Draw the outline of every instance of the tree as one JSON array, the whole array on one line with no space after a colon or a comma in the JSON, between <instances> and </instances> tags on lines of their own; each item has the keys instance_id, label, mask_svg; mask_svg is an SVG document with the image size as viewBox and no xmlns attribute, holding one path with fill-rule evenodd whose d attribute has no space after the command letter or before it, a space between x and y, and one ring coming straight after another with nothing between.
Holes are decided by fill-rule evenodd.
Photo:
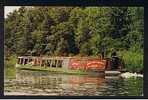
<instances>
[{"instance_id":1,"label":"tree","mask_svg":"<svg viewBox=\"0 0 148 100\"><path fill-rule=\"evenodd\" d=\"M69 56L70 55L76 55L78 54L86 56L96 56L101 54L107 56L110 52L112 48L120 50L128 50L136 52L142 52L143 47L144 35L144 21L143 23L144 9L141 7L48 7L30 7L29 8L23 7L9 14L5 21L5 47L7 51L11 54L12 53L19 55L24 55L30 52L35 52L39 54L45 55L47 54L51 56L58 55L58 56L63 55Z\"/></svg>"}]
</instances>

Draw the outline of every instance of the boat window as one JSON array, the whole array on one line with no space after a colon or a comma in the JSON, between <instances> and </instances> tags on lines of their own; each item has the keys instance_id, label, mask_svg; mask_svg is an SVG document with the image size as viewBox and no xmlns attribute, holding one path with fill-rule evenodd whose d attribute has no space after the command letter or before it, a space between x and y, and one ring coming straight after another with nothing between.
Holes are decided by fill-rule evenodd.
<instances>
[{"instance_id":1,"label":"boat window","mask_svg":"<svg viewBox=\"0 0 148 100\"><path fill-rule=\"evenodd\" d=\"M62 68L62 62L64 61L60 60L59 59L58 67L61 68Z\"/></svg>"},{"instance_id":2,"label":"boat window","mask_svg":"<svg viewBox=\"0 0 148 100\"><path fill-rule=\"evenodd\" d=\"M24 65L25 64L29 63L28 62L28 59L25 59Z\"/></svg>"},{"instance_id":3,"label":"boat window","mask_svg":"<svg viewBox=\"0 0 148 100\"><path fill-rule=\"evenodd\" d=\"M52 67L56 67L56 61L54 59L52 62Z\"/></svg>"}]
</instances>

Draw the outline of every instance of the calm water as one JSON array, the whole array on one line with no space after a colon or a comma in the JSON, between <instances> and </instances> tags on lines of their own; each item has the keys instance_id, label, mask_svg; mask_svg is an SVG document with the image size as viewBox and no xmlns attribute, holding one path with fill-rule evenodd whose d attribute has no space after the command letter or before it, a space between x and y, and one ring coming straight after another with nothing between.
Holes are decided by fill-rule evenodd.
<instances>
[{"instance_id":1,"label":"calm water","mask_svg":"<svg viewBox=\"0 0 148 100\"><path fill-rule=\"evenodd\" d=\"M119 77L98 77L94 76L78 75L72 75L56 74L44 72L33 71L23 70L19 70L18 72L17 70L16 78L14 79L5 80L5 90L4 94L7 95L46 95L57 96L55 95L62 96L142 96L143 94L143 79L141 78L137 78L123 79Z\"/></svg>"}]
</instances>

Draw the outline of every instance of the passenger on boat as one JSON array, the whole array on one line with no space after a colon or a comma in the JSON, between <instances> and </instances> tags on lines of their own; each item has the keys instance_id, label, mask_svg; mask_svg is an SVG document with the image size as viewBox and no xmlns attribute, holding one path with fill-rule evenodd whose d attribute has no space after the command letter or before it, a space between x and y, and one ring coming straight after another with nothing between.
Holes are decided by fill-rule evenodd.
<instances>
[{"instance_id":1,"label":"passenger on boat","mask_svg":"<svg viewBox=\"0 0 148 100\"><path fill-rule=\"evenodd\" d=\"M112 68L110 69L115 70L119 69L118 66L119 68L120 61L119 57L117 55L116 50L113 49L111 55L112 64Z\"/></svg>"}]
</instances>

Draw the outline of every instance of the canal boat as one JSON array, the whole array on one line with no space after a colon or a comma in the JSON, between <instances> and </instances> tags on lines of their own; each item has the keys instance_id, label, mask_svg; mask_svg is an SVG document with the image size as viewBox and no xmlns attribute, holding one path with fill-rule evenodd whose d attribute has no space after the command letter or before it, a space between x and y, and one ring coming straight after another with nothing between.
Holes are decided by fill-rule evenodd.
<instances>
[{"instance_id":1,"label":"canal boat","mask_svg":"<svg viewBox=\"0 0 148 100\"><path fill-rule=\"evenodd\" d=\"M16 67L17 69L32 70L43 71L47 71L66 74L82 74L89 75L87 74L96 75L115 75L120 74L120 71L117 71L117 70L121 70L122 67L120 63L119 65L116 71L114 71L112 71L112 60L110 58L92 57L46 57L28 56L21 56L19 57L18 58L18 62L17 60Z\"/></svg>"}]
</instances>

